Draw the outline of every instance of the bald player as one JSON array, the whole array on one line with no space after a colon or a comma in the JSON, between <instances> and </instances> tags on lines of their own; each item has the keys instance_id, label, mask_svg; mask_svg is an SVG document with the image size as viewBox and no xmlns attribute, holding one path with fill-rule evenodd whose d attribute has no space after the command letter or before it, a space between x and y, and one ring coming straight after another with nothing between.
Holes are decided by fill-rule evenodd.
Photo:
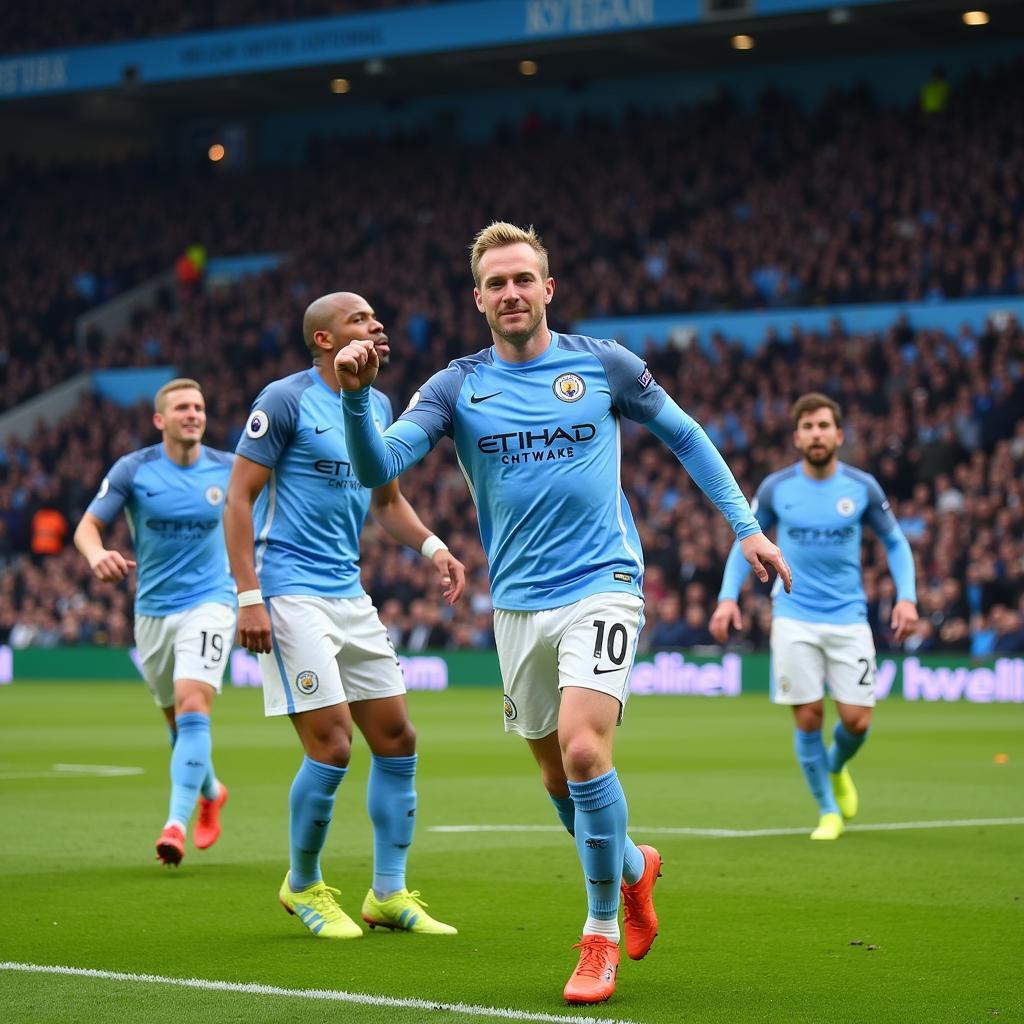
<instances>
[{"instance_id":1,"label":"bald player","mask_svg":"<svg viewBox=\"0 0 1024 1024\"><path fill-rule=\"evenodd\" d=\"M354 340L371 341L383 366L390 360L389 340L368 302L359 295L342 291L317 298L305 312L302 331L314 365L265 387L252 406L230 478L224 522L231 568L239 592L238 642L259 656L267 716L289 716L305 753L290 790L290 865L279 892L280 903L317 938L360 938L363 929L339 907L339 891L324 884L320 859L332 818L336 793L348 770L354 721L372 752L366 801L374 830L374 877L360 912L369 925L424 934L455 935L456 929L427 915L418 893L407 890L405 874L415 815L415 733L408 716L402 672L377 612L359 579L359 537L368 512L398 541L417 550L435 566L445 601L453 604L465 589L465 568L419 518L395 483L368 490L352 474L333 361L336 352ZM371 396L372 416L381 431L393 421L390 402L376 390Z\"/></svg>"}]
</instances>

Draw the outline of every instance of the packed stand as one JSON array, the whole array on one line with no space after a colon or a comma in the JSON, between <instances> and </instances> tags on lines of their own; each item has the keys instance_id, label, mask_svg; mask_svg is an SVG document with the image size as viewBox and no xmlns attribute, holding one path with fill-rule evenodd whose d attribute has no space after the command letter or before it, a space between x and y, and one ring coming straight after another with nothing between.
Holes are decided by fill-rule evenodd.
<instances>
[{"instance_id":1,"label":"packed stand","mask_svg":"<svg viewBox=\"0 0 1024 1024\"><path fill-rule=\"evenodd\" d=\"M379 301L386 296L418 348L447 351L467 335L465 252L472 234L494 217L537 225L554 257L559 313L567 323L592 316L1024 294L1024 64L958 84L943 114L878 107L866 89L834 94L812 115L775 93L745 111L725 95L712 103L665 112L631 112L622 125L594 116L563 126L534 113L498 128L490 144L460 145L438 130L392 140L312 140L306 165L220 174L207 163L191 176L150 167L82 172L10 170L3 178L8 244L0 254L0 385L13 404L86 367L134 360L134 351L94 334L81 348L70 344L73 319L83 309L171 265L189 243L203 244L210 253L292 252L305 280L318 280L333 266ZM526 166L537 188L518 187Z\"/></svg>"},{"instance_id":2,"label":"packed stand","mask_svg":"<svg viewBox=\"0 0 1024 1024\"><path fill-rule=\"evenodd\" d=\"M847 335L838 323L827 337L805 334L772 338L754 355L718 337L707 351L652 347L645 355L661 384L705 426L750 496L766 474L795 461L787 408L799 392L820 389L844 404L847 445L841 457L877 475L915 552L923 625L907 649L968 651L977 655L1024 650L1024 333L1012 319L976 335L966 330L954 337L897 323L882 336ZM130 591L97 584L70 544L70 534L109 465L121 454L158 440L148 407L126 410L95 399L57 426L0 452L0 558L5 564L0 601L0 644L127 643L131 613ZM392 337L392 362L379 381L398 414L418 385L451 358L489 344L485 324L470 302L468 281L462 280L462 314L448 336L417 347L401 295L391 306L361 280L325 280L322 265L296 263L213 294L194 296L176 316L162 310L137 320L112 350L134 365L174 363L178 371L205 383L209 409L208 444L233 450L252 400L266 382L308 365L300 329L301 310L314 296L341 285L365 291ZM647 553L645 650L691 648L711 644L706 628L733 535L665 448L643 428L626 423L623 432L623 481ZM362 578L400 649L488 648L492 640L487 576L471 501L450 445L443 445L401 480L405 495L467 565L469 588L453 612L440 605L433 570L418 554L400 548L370 522L363 539ZM882 651L893 646L886 625L895 596L880 544L867 533L865 571L871 623ZM770 608L766 591L749 577L740 649L765 648ZM112 545L126 551L131 541L120 521L109 534ZM38 541L56 538L56 551L38 550ZM38 519L48 509L60 518Z\"/></svg>"}]
</instances>

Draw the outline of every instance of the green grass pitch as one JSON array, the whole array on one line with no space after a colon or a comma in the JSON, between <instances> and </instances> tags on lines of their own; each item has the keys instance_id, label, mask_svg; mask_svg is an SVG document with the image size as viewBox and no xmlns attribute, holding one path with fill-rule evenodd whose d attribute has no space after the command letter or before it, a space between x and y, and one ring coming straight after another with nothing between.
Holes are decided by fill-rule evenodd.
<instances>
[{"instance_id":1,"label":"green grass pitch","mask_svg":"<svg viewBox=\"0 0 1024 1024\"><path fill-rule=\"evenodd\" d=\"M789 714L756 695L735 699L635 698L618 737L616 761L629 800L632 835L659 847L666 865L656 892L662 932L645 962L624 961L613 1001L593 1008L568 1008L560 1001L586 905L574 848L565 833L515 828L557 825L524 743L502 734L500 692L481 689L410 695L420 752L418 823L409 876L437 916L460 927L452 940L373 932L357 942L317 942L278 906L276 892L287 866L287 791L300 754L288 723L263 720L259 691L227 689L214 711L215 764L231 791L220 842L205 853L189 847L180 870L161 869L152 850L167 808L167 734L141 686L34 682L0 688L0 1020L8 1022L240 1021L478 1024L495 1019L673 1022L871 1023L1024 1021L1024 707L910 704L894 699L878 708L873 736L853 766L862 801L857 825L1018 818L1018 823L851 831L837 843L811 843L805 834L717 837L672 833L671 828L810 829L817 818L792 755ZM326 881L342 890L342 904L355 917L371 876L371 834L365 811L366 748L357 740L351 771L342 785L324 863ZM25 973L15 963L426 1000L423 1006L356 1005L265 991L212 991L144 980ZM54 765L135 767L140 773L96 775ZM436 831L452 825L508 825L499 831ZM463 1011L480 1005L497 1008L498 1017Z\"/></svg>"}]
</instances>

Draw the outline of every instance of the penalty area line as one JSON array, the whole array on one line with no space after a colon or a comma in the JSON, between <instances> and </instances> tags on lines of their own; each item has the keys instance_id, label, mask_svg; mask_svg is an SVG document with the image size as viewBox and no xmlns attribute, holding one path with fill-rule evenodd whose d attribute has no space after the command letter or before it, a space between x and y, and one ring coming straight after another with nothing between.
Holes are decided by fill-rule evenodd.
<instances>
[{"instance_id":1,"label":"penalty area line","mask_svg":"<svg viewBox=\"0 0 1024 1024\"><path fill-rule=\"evenodd\" d=\"M335 990L305 988L293 989L256 983L231 982L193 978L176 978L151 974L141 974L53 965L0 961L0 971L68 976L129 983L158 984L209 991L284 997L400 1009L440 1012L544 1024L637 1024L631 1020L539 1013L496 1007L357 993Z\"/></svg>"},{"instance_id":2,"label":"penalty area line","mask_svg":"<svg viewBox=\"0 0 1024 1024\"><path fill-rule=\"evenodd\" d=\"M741 830L717 828L631 826L630 831L637 835L674 835L707 838L742 838L803 835L809 833L809 827ZM889 831L1024 825L1024 817L990 818L851 824L845 826L845 831ZM563 827L555 825L462 825L430 826L427 831L442 833L546 832L565 832Z\"/></svg>"}]
</instances>

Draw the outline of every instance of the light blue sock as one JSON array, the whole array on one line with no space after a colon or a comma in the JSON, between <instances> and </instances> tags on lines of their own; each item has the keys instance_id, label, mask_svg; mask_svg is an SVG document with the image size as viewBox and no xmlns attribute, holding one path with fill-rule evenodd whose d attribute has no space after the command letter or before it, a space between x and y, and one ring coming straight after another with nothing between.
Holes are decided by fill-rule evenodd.
<instances>
[{"instance_id":1,"label":"light blue sock","mask_svg":"<svg viewBox=\"0 0 1024 1024\"><path fill-rule=\"evenodd\" d=\"M208 763L207 771L200 788L201 795L208 800L212 800L216 798L219 792L219 788L211 757ZM177 741L177 730L172 726L168 725L168 731L172 749Z\"/></svg>"},{"instance_id":2,"label":"light blue sock","mask_svg":"<svg viewBox=\"0 0 1024 1024\"><path fill-rule=\"evenodd\" d=\"M626 834L627 804L616 772L613 767L608 773L586 782L567 782L575 808L575 839L585 877L590 917L599 920L617 919Z\"/></svg>"},{"instance_id":3,"label":"light blue sock","mask_svg":"<svg viewBox=\"0 0 1024 1024\"><path fill-rule=\"evenodd\" d=\"M415 777L418 757L414 755L395 757L372 756L367 791L367 809L374 827L374 870L372 886L378 897L406 888L406 865L415 825L416 802Z\"/></svg>"},{"instance_id":4,"label":"light blue sock","mask_svg":"<svg viewBox=\"0 0 1024 1024\"><path fill-rule=\"evenodd\" d=\"M178 822L187 827L199 796L200 787L207 770L210 759L211 741L209 716L199 712L189 712L176 717L177 736L172 752L170 764L171 786L170 808L168 820Z\"/></svg>"},{"instance_id":5,"label":"light blue sock","mask_svg":"<svg viewBox=\"0 0 1024 1024\"><path fill-rule=\"evenodd\" d=\"M349 769L323 764L305 756L293 781L289 797L290 819L290 886L293 891L299 891L321 880L320 853L326 841L334 805L336 792Z\"/></svg>"},{"instance_id":6,"label":"light blue sock","mask_svg":"<svg viewBox=\"0 0 1024 1024\"><path fill-rule=\"evenodd\" d=\"M645 867L644 857L628 834L625 838L625 846L622 876L627 885L635 884L641 876ZM571 796L558 797L548 794L563 825L571 836L575 836L575 807Z\"/></svg>"},{"instance_id":7,"label":"light blue sock","mask_svg":"<svg viewBox=\"0 0 1024 1024\"><path fill-rule=\"evenodd\" d=\"M571 796L557 797L549 794L550 799L562 824L571 836L575 836L575 806Z\"/></svg>"},{"instance_id":8,"label":"light blue sock","mask_svg":"<svg viewBox=\"0 0 1024 1024\"><path fill-rule=\"evenodd\" d=\"M796 729L794 739L794 744L797 758L803 771L808 786L822 814L839 812L831 787L828 759L822 739L820 730L806 732Z\"/></svg>"},{"instance_id":9,"label":"light blue sock","mask_svg":"<svg viewBox=\"0 0 1024 1024\"><path fill-rule=\"evenodd\" d=\"M625 842L622 878L627 885L632 885L639 881L645 868L645 861L644 856L630 837L626 834Z\"/></svg>"},{"instance_id":10,"label":"light blue sock","mask_svg":"<svg viewBox=\"0 0 1024 1024\"><path fill-rule=\"evenodd\" d=\"M833 733L833 742L828 751L829 770L833 773L839 773L846 763L853 757L863 744L867 737L869 730L859 734L848 731L841 720L836 723Z\"/></svg>"}]
</instances>

